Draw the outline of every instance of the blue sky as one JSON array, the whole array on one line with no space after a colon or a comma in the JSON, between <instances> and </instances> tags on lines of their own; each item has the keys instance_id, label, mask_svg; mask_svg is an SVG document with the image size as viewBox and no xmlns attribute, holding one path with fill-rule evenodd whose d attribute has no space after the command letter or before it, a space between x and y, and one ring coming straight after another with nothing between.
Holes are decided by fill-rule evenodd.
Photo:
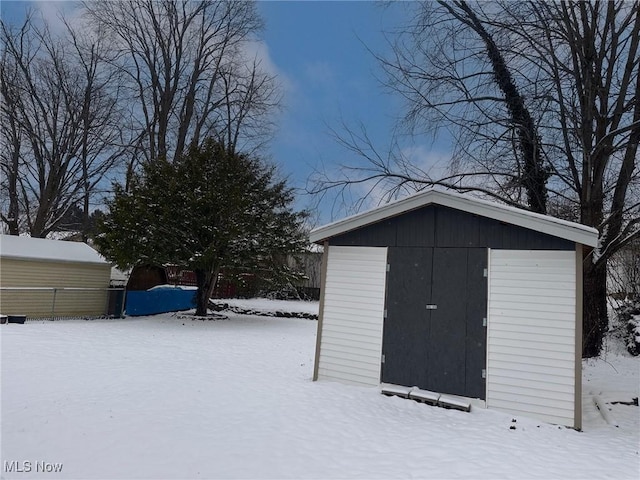
<instances>
[{"instance_id":1,"label":"blue sky","mask_svg":"<svg viewBox=\"0 0 640 480\"><path fill-rule=\"evenodd\" d=\"M262 1L258 6L266 24L261 49L269 66L279 77L284 89L284 111L280 118L278 130L270 147L271 158L290 179L291 183L302 191L297 204L302 208L315 206L315 200L302 193L309 177L317 168L333 171L341 164L356 165L361 159L336 143L328 131L332 128L340 131L342 121L352 125L362 122L377 145L383 150L388 147L396 118L403 112L399 97L387 93L378 81L382 74L376 60L366 48L383 55L388 49L382 32L402 23L405 9L397 5L385 8L374 2L362 1L340 2ZM335 204L327 197L314 212L315 223L323 223L344 215L352 205ZM29 2L3 2L1 6L3 18L8 21L19 19ZM425 140L425 146L412 146L425 157L433 154L431 140ZM52 3L42 6L50 15L55 5L68 7L73 4L61 2L57 4ZM358 195L355 191L354 202Z\"/></svg>"},{"instance_id":2,"label":"blue sky","mask_svg":"<svg viewBox=\"0 0 640 480\"><path fill-rule=\"evenodd\" d=\"M382 53L387 45L381 31L399 20L398 9L385 9L373 2L260 2L259 7L266 23L264 38L271 60L283 78L285 85L285 109L278 133L272 146L273 159L282 165L283 171L289 171L296 186L303 187L314 169L334 169L340 164L354 164L360 160L335 142L330 133L330 129L340 130L343 120L350 124L364 122L372 137L384 145L388 142L395 118L400 112L400 105L395 96L386 95L378 79L381 75L377 62L367 48ZM322 202L321 221L331 220L332 215L331 201ZM315 204L312 198L301 198L302 203ZM341 215L342 211L338 209L334 214Z\"/></svg>"}]
</instances>

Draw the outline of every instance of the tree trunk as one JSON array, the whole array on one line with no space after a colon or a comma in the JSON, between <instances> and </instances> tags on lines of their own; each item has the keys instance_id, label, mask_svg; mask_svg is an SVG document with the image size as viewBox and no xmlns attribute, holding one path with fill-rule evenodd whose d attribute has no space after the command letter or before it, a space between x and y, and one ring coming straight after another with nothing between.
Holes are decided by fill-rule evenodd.
<instances>
[{"instance_id":1,"label":"tree trunk","mask_svg":"<svg viewBox=\"0 0 640 480\"><path fill-rule=\"evenodd\" d=\"M19 217L20 213L18 184L20 149L20 140L15 123L14 118L10 122L12 134L12 138L11 167L9 172L4 172L8 179L9 210L8 211L7 223L10 235L19 235Z\"/></svg>"},{"instance_id":2,"label":"tree trunk","mask_svg":"<svg viewBox=\"0 0 640 480\"><path fill-rule=\"evenodd\" d=\"M467 17L460 16L451 5L446 2L440 2L446 8L455 16L468 25L480 36L487 49L487 55L491 63L496 84L503 94L512 125L517 134L518 140L518 147L522 155L524 167L520 181L524 187L527 195L527 202L530 210L537 213L546 214L548 193L547 188L547 182L549 175L544 165L541 143L536 124L514 79L509 66L493 37L485 28L482 22L470 6L464 1L458 1L456 6L466 13Z\"/></svg>"},{"instance_id":3,"label":"tree trunk","mask_svg":"<svg viewBox=\"0 0 640 480\"><path fill-rule=\"evenodd\" d=\"M195 271L197 284L196 303L196 309L195 316L206 316L208 311L208 305L217 281L218 275L220 269L216 267L211 270L197 269Z\"/></svg>"},{"instance_id":4,"label":"tree trunk","mask_svg":"<svg viewBox=\"0 0 640 480\"><path fill-rule=\"evenodd\" d=\"M585 255L583 266L583 352L583 358L589 358L598 356L602 348L604 336L608 327L606 283L606 262L599 262L595 265L591 255Z\"/></svg>"}]
</instances>

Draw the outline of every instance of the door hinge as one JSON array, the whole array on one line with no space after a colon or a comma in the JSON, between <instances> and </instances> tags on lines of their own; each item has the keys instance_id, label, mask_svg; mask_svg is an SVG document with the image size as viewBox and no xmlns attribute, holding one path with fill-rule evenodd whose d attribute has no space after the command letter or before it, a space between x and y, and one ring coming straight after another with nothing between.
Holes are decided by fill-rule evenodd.
<instances>
[{"instance_id":1,"label":"door hinge","mask_svg":"<svg viewBox=\"0 0 640 480\"><path fill-rule=\"evenodd\" d=\"M385 354L382 354L381 359L381 363L383 363L384 365L385 361Z\"/></svg>"},{"instance_id":2,"label":"door hinge","mask_svg":"<svg viewBox=\"0 0 640 480\"><path fill-rule=\"evenodd\" d=\"M383 314L383 318L387 318L387 309L384 309Z\"/></svg>"},{"instance_id":3,"label":"door hinge","mask_svg":"<svg viewBox=\"0 0 640 480\"><path fill-rule=\"evenodd\" d=\"M483 379L486 379L486 369L482 369L481 374Z\"/></svg>"},{"instance_id":4,"label":"door hinge","mask_svg":"<svg viewBox=\"0 0 640 480\"><path fill-rule=\"evenodd\" d=\"M390 270L390 264L386 264L386 272L389 272Z\"/></svg>"},{"instance_id":5,"label":"door hinge","mask_svg":"<svg viewBox=\"0 0 640 480\"><path fill-rule=\"evenodd\" d=\"M487 319L485 316L483 319L483 327L486 327L487 325Z\"/></svg>"},{"instance_id":6,"label":"door hinge","mask_svg":"<svg viewBox=\"0 0 640 480\"><path fill-rule=\"evenodd\" d=\"M489 269L485 268L483 270L483 277L488 277L488 270Z\"/></svg>"}]
</instances>

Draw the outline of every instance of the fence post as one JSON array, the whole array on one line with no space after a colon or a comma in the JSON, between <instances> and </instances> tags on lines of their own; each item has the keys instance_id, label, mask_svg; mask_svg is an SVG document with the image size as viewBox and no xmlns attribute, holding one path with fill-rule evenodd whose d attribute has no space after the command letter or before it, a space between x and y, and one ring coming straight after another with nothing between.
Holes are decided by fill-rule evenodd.
<instances>
[{"instance_id":1,"label":"fence post","mask_svg":"<svg viewBox=\"0 0 640 480\"><path fill-rule=\"evenodd\" d=\"M127 291L126 286L123 290L122 302L121 306L120 315L121 318L124 318L126 310Z\"/></svg>"},{"instance_id":2,"label":"fence post","mask_svg":"<svg viewBox=\"0 0 640 480\"><path fill-rule=\"evenodd\" d=\"M110 305L111 299L112 289L110 286L106 291L106 300L105 304L103 308L103 313L105 318L109 318L110 310Z\"/></svg>"},{"instance_id":3,"label":"fence post","mask_svg":"<svg viewBox=\"0 0 640 480\"><path fill-rule=\"evenodd\" d=\"M52 321L55 317L55 308L57 292L57 288L54 287L53 290L53 296L52 309L52 314L51 312Z\"/></svg>"}]
</instances>

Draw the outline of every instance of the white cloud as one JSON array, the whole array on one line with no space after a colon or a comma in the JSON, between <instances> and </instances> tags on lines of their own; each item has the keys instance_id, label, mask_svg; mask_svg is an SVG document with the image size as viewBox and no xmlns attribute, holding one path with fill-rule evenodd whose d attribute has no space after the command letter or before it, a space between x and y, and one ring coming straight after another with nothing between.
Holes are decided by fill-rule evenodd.
<instances>
[{"instance_id":1,"label":"white cloud","mask_svg":"<svg viewBox=\"0 0 640 480\"><path fill-rule=\"evenodd\" d=\"M244 57L249 60L257 59L262 70L271 75L277 78L284 91L285 95L294 90L294 83L275 63L271 57L268 45L262 40L252 40L243 43Z\"/></svg>"},{"instance_id":2,"label":"white cloud","mask_svg":"<svg viewBox=\"0 0 640 480\"><path fill-rule=\"evenodd\" d=\"M63 18L72 26L81 28L87 24L82 17L82 5L78 2L66 1L37 1L32 3L34 11L37 13L36 18L41 17L48 25L52 34L55 35L64 33L67 29L64 23Z\"/></svg>"},{"instance_id":3,"label":"white cloud","mask_svg":"<svg viewBox=\"0 0 640 480\"><path fill-rule=\"evenodd\" d=\"M448 175L449 165L452 157L452 153L448 151L431 150L424 145L416 145L402 148L401 153L402 157L408 161L411 165L415 166L416 173L421 174L421 178L428 178L432 180L438 180Z\"/></svg>"},{"instance_id":4,"label":"white cloud","mask_svg":"<svg viewBox=\"0 0 640 480\"><path fill-rule=\"evenodd\" d=\"M413 183L406 183L399 187L400 179L392 178L377 178L358 184L353 185L352 191L353 197L353 205L345 205L346 213L351 214L363 211L396 200L403 198L429 187L428 185L419 182ZM402 148L398 155L403 165L394 165L392 170L399 173L403 173L410 177L420 180L438 180L448 175L451 152L432 150L423 145L415 145Z\"/></svg>"}]
</instances>

